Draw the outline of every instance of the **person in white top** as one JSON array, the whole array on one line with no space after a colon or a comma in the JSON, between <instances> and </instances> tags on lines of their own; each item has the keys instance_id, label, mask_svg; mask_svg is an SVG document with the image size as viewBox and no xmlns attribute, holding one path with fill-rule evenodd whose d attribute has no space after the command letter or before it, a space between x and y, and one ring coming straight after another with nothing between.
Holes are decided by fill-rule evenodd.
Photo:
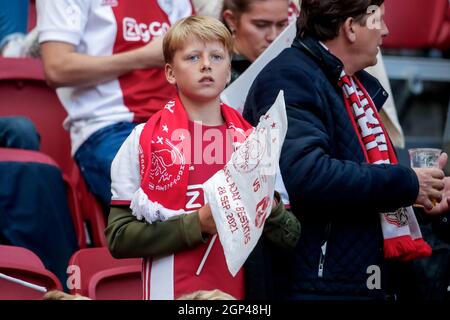
<instances>
[{"instance_id":1,"label":"person in white top","mask_svg":"<svg viewBox=\"0 0 450 320\"><path fill-rule=\"evenodd\" d=\"M111 163L118 149L137 123L145 122L153 113L162 108L165 102L175 95L175 88L167 82L164 76L162 49L162 37L173 23L181 18L192 15L193 11L190 0L57 0L37 0L37 6L39 39L46 78L49 85L57 89L57 93L68 114L64 126L71 132L72 152L91 191L98 197L105 208L109 206L110 198L110 169Z\"/></svg>"}]
</instances>

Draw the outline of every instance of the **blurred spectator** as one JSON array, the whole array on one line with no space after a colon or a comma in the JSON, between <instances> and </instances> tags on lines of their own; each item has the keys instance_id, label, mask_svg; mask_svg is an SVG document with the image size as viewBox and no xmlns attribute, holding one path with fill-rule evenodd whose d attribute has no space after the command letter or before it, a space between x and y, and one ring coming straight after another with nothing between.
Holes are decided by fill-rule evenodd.
<instances>
[{"instance_id":1,"label":"blurred spectator","mask_svg":"<svg viewBox=\"0 0 450 320\"><path fill-rule=\"evenodd\" d=\"M158 1L130 0L125 1L109 0L84 1L80 0L37 0L37 4L39 39L44 67L48 83L57 89L57 94L69 114L63 126L70 131L72 143L72 152L91 191L98 197L106 212L110 201L110 169L111 163L118 149L137 123L144 122L175 94L175 88L168 84L164 76L162 50L162 37L171 25L179 19L191 15L192 8L189 0Z\"/></svg>"}]
</instances>

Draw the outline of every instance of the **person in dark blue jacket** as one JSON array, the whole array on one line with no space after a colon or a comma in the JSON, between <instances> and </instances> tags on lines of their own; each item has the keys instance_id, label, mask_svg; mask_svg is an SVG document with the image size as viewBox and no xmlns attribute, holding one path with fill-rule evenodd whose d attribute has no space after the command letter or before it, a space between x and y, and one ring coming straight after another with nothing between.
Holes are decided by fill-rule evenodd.
<instances>
[{"instance_id":1,"label":"person in dark blue jacket","mask_svg":"<svg viewBox=\"0 0 450 320\"><path fill-rule=\"evenodd\" d=\"M377 80L362 70L376 63L376 56L388 29L383 20L384 8L383 0L303 0L296 39L291 47L285 50L262 70L251 87L244 108L244 117L254 126L273 103L280 90L284 90L289 127L280 158L280 166L292 209L302 223L302 233L294 253L274 252L275 299L386 299L386 242L382 229L390 218L401 226L416 220L410 206L415 203L424 206L426 214L439 214L448 209L449 196L441 191L450 183L440 168L412 169L396 164L396 157L388 136L377 113L386 100L388 95ZM425 251L413 250L413 255L401 258L408 261L416 256L432 254L429 248ZM440 160L441 167L447 162L447 154L442 154ZM432 199L436 199L440 203L433 207Z\"/></svg>"}]
</instances>

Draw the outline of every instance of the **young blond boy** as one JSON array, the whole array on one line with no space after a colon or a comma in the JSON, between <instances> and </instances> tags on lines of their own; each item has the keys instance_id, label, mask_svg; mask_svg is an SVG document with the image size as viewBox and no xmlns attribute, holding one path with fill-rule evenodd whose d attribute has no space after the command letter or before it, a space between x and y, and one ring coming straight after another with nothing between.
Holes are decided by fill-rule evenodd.
<instances>
[{"instance_id":1,"label":"young blond boy","mask_svg":"<svg viewBox=\"0 0 450 320\"><path fill-rule=\"evenodd\" d=\"M228 272L222 248L218 240L214 243L200 274L195 274L210 242L210 236L217 232L209 206L205 205L202 184L224 166L233 152L233 143L243 141L252 128L237 111L221 103L219 96L230 79L230 57L232 50L232 38L225 26L217 20L209 17L189 17L175 24L165 36L163 46L166 65L165 69L167 80L178 87L178 95L144 125L137 126L122 146L112 164L112 201L106 234L112 255L117 258L144 257L143 270L143 299L174 299L184 294L199 290L221 290L239 299L244 299L244 279L242 270L234 277ZM284 242L291 246L295 244L299 231L298 221L280 203L275 206L271 216L267 221L283 228ZM293 232L284 233L288 224Z\"/></svg>"}]
</instances>

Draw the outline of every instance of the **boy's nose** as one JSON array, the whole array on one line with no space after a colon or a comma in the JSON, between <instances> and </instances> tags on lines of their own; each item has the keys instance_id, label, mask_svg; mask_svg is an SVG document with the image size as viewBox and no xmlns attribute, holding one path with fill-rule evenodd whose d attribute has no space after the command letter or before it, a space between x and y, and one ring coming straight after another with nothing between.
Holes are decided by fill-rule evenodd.
<instances>
[{"instance_id":1,"label":"boy's nose","mask_svg":"<svg viewBox=\"0 0 450 320\"><path fill-rule=\"evenodd\" d=\"M210 58L204 58L202 61L202 65L201 69L202 71L211 70L211 63L209 59Z\"/></svg>"}]
</instances>

